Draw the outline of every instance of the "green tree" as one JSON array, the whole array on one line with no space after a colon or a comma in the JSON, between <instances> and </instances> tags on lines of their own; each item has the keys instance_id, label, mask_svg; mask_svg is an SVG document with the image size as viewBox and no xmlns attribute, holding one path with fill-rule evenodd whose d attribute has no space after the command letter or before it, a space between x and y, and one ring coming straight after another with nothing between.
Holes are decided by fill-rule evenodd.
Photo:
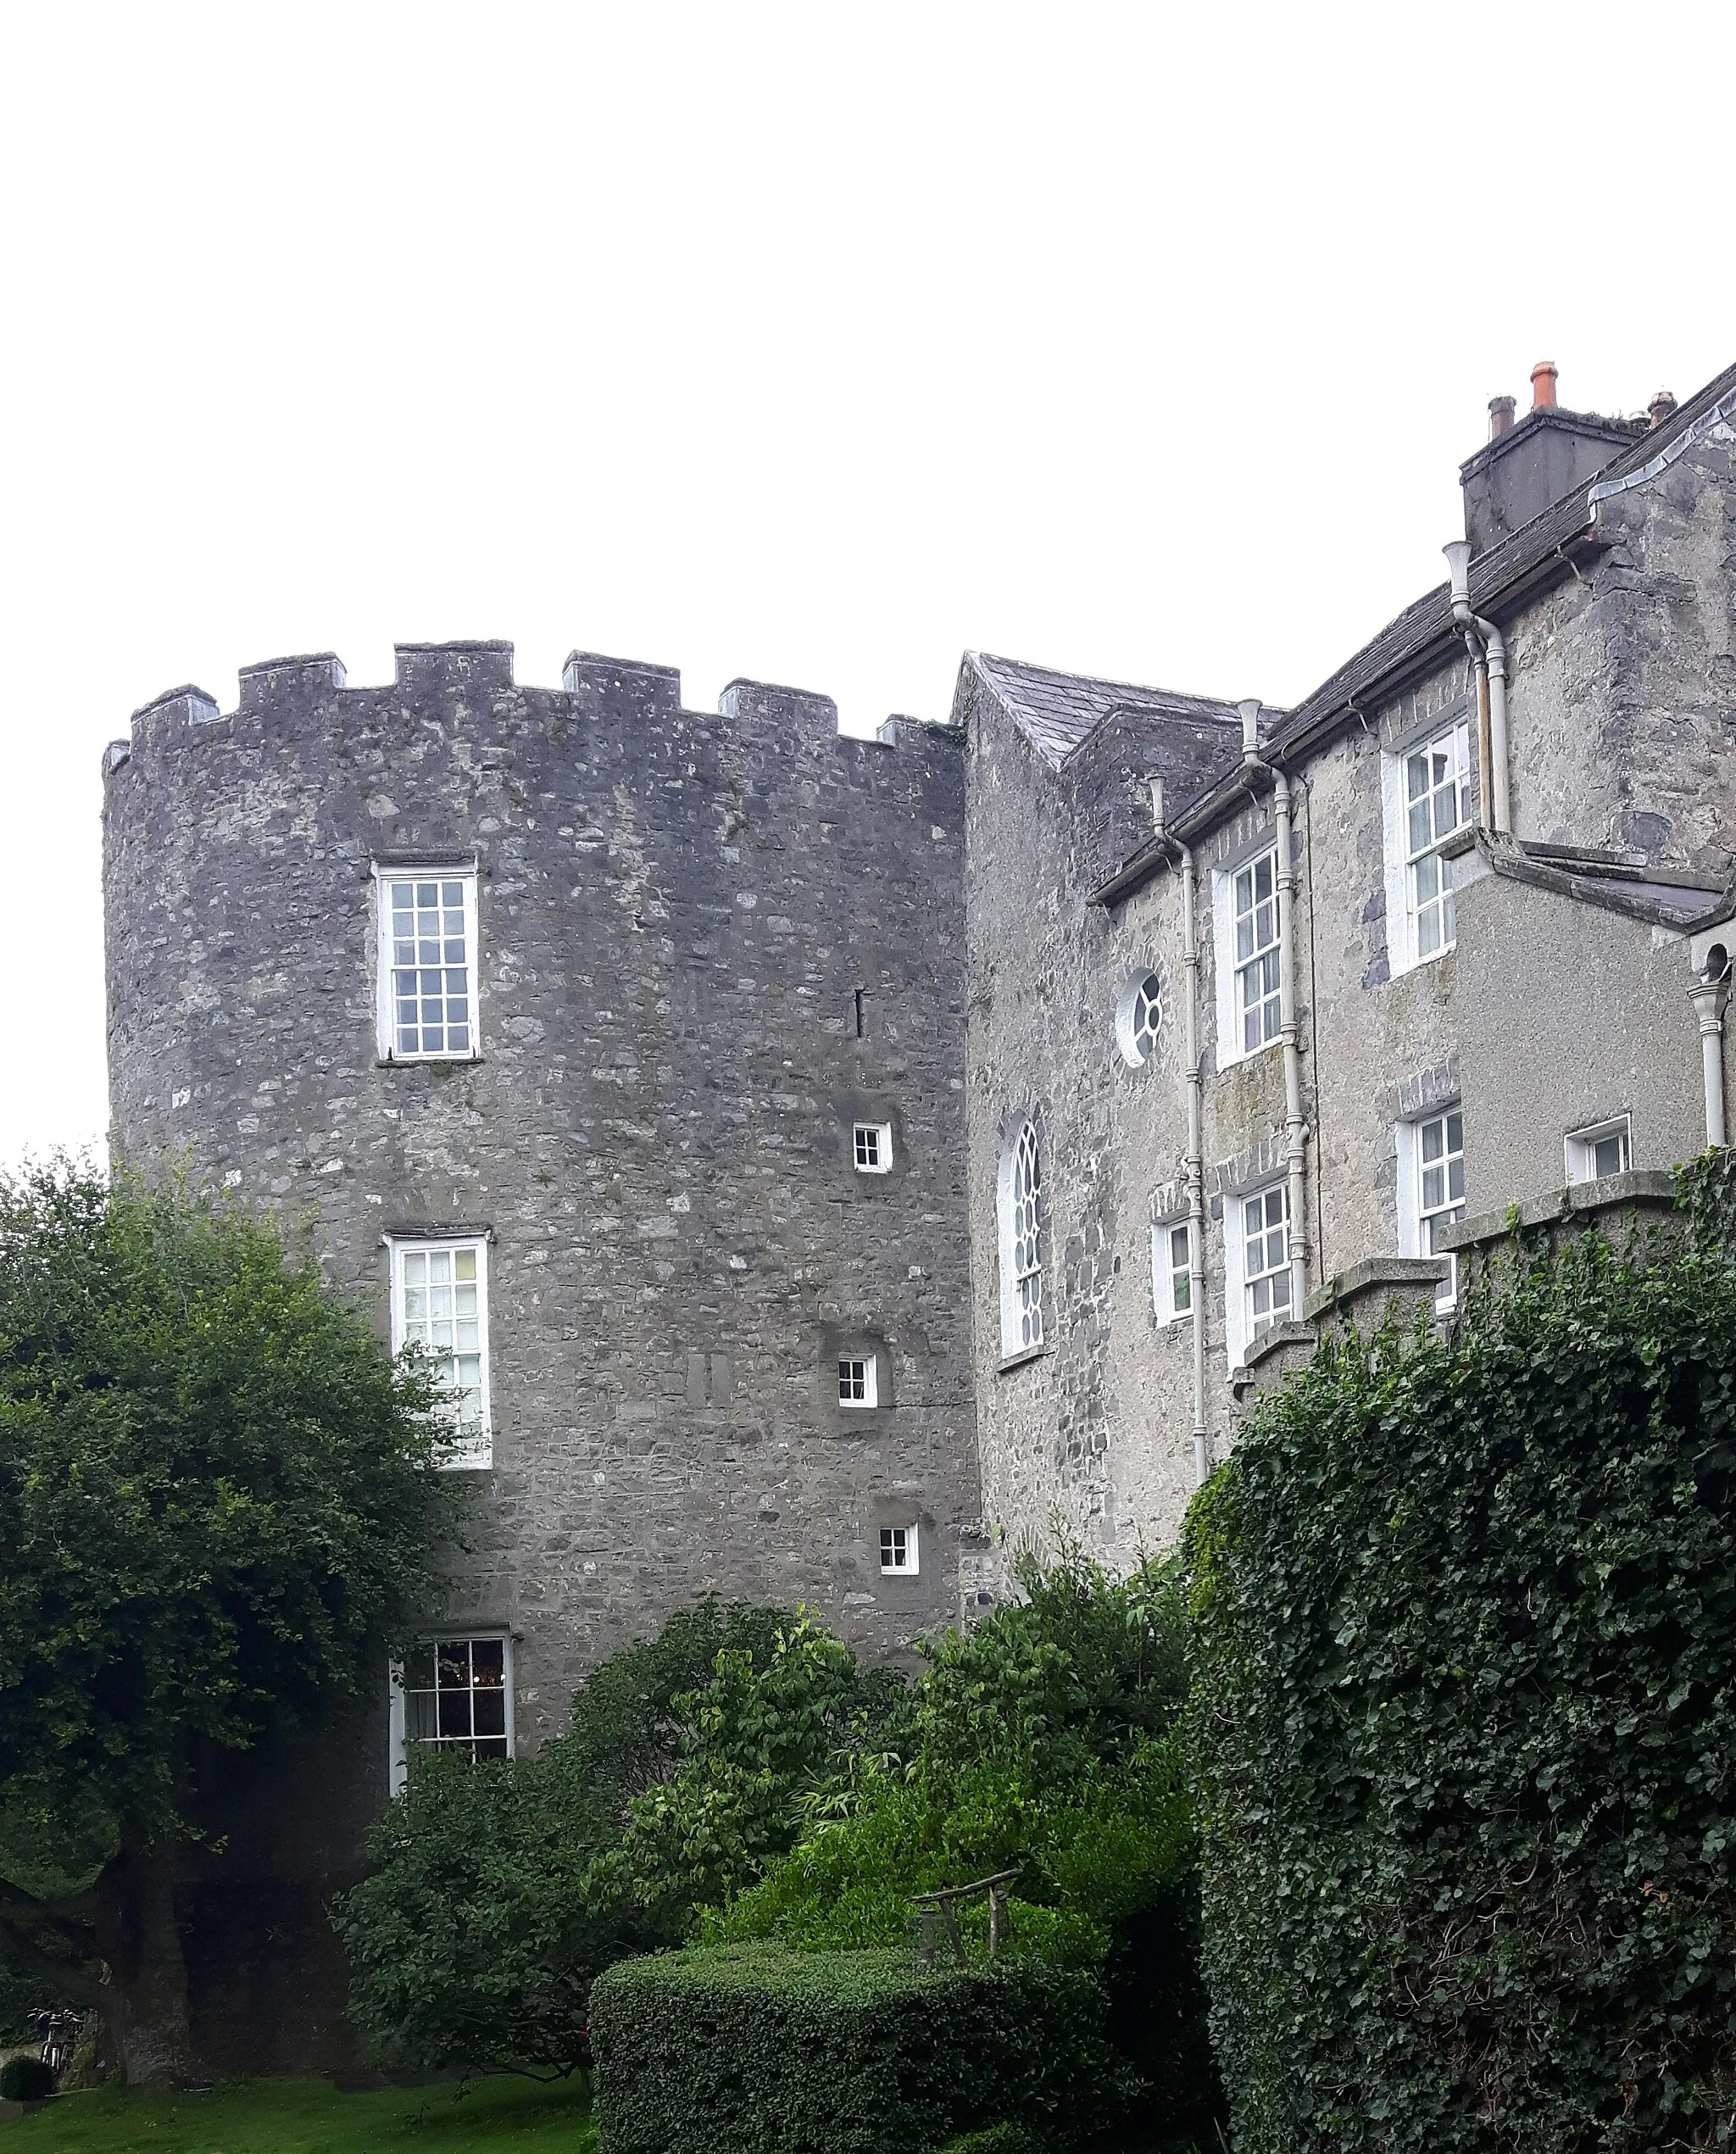
<instances>
[{"instance_id":1,"label":"green tree","mask_svg":"<svg viewBox=\"0 0 1736 2154\"><path fill-rule=\"evenodd\" d=\"M437 1597L431 1551L453 1525L455 1479L436 1471L444 1426L426 1373L390 1359L362 1319L323 1289L314 1261L289 1262L275 1231L236 1210L103 1181L64 1163L0 1183L0 1956L101 2015L130 2084L173 2084L192 2072L186 1968L175 1918L178 1851L209 1831L200 1809L201 1768L216 1751L243 1750L309 1727L375 1679L393 1628Z\"/></svg>"}]
</instances>

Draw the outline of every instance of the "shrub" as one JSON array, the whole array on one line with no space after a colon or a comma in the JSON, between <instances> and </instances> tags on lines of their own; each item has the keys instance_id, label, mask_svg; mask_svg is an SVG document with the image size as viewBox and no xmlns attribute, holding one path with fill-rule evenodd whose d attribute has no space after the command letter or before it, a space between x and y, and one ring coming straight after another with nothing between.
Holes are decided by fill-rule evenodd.
<instances>
[{"instance_id":1,"label":"shrub","mask_svg":"<svg viewBox=\"0 0 1736 2154\"><path fill-rule=\"evenodd\" d=\"M1027 1962L917 1971L907 1952L793 1953L765 1946L650 1956L618 1964L597 1981L592 1999L602 2154L913 2154L961 2131L1016 2122L1043 2144L1084 2145L1116 2126L1127 2074L1102 2036L1104 1997L1094 1979Z\"/></svg>"},{"instance_id":2,"label":"shrub","mask_svg":"<svg viewBox=\"0 0 1736 2154\"><path fill-rule=\"evenodd\" d=\"M867 1767L810 1806L818 1820L786 1859L771 1863L761 1883L705 1918L704 1934L715 1942L770 1939L808 1951L893 1946L905 1938L912 1895L1017 1868L1010 1913L1013 1956L1099 1972L1110 1993L1110 2034L1146 2083L1136 2119L1143 2129L1210 2135L1221 2109L1199 1971L1195 1813L1177 1721L1188 1689L1184 1606L1175 1567L1154 1561L1117 1579L1070 1547L1053 1564L1021 1563L1023 1602L1004 1606L974 1630L930 1642L927 1670L889 1735L904 1754L857 1753ZM958 1910L966 1948L986 1954L988 1912L981 1898Z\"/></svg>"},{"instance_id":3,"label":"shrub","mask_svg":"<svg viewBox=\"0 0 1736 2154\"><path fill-rule=\"evenodd\" d=\"M47 2064L38 2057L23 2056L12 2057L0 2070L0 2099L19 2103L44 2100L56 2093L56 2077Z\"/></svg>"},{"instance_id":4,"label":"shrub","mask_svg":"<svg viewBox=\"0 0 1736 2154\"><path fill-rule=\"evenodd\" d=\"M1639 1272L1592 1239L1553 1259L1516 1255L1505 1289L1475 1299L1450 1345L1427 1336L1342 1339L1264 1405L1189 1513L1209 1972L1216 2032L1242 2154L1527 2149L1539 2154L1722 2146L1736 2114L1736 1268L1711 1249L1685 1250Z\"/></svg>"},{"instance_id":5,"label":"shrub","mask_svg":"<svg viewBox=\"0 0 1736 2154\"><path fill-rule=\"evenodd\" d=\"M884 1678L864 1678L848 1647L800 1614L778 1631L769 1655L733 1647L719 1651L707 1683L676 1701L681 1717L682 1759L668 1776L632 1801L619 1851L599 1865L594 1888L603 1896L624 1895L653 1921L686 1926L696 1908L720 1903L755 1879L767 1858L788 1851L802 1827L801 1798L887 1700Z\"/></svg>"},{"instance_id":6,"label":"shrub","mask_svg":"<svg viewBox=\"0 0 1736 2154\"><path fill-rule=\"evenodd\" d=\"M634 1645L597 1666L575 1695L569 1730L533 1756L482 1764L431 1755L414 1757L405 1795L388 1806L366 1844L372 1873L339 1902L333 1915L351 1962L350 2012L378 2063L426 2069L458 2066L564 2074L588 2062L584 2005L592 1978L613 1959L678 1937L689 1911L678 1906L671 1935L622 1899L596 1890L591 1866L617 1842L633 1801L675 1764L686 1719L680 1701L706 1688L721 1654L767 1660L796 1618L787 1611L707 1600L673 1616L655 1639Z\"/></svg>"}]
</instances>

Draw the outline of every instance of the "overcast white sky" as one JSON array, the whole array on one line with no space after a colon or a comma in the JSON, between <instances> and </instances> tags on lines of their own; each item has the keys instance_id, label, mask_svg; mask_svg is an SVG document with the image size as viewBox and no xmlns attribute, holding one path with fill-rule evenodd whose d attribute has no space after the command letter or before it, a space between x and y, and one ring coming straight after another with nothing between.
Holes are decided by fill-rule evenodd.
<instances>
[{"instance_id":1,"label":"overcast white sky","mask_svg":"<svg viewBox=\"0 0 1736 2154\"><path fill-rule=\"evenodd\" d=\"M573 646L681 665L690 705L743 674L830 692L857 731L893 711L943 715L960 650L973 646L1145 683L1292 701L1442 572L1438 548L1460 530L1456 465L1485 437L1487 399L1555 358L1566 404L1632 412L1662 384L1685 396L1733 357L1727 8L949 4L470 5L79 6L8 8L0 26L0 220L4 278L0 596L8 618L0 777L9 818L12 1051L0 1057L0 1155L100 1141L104 1127L97 760L141 702L191 679L232 707L239 664L331 647L358 683L389 679L394 640L510 637L521 680L553 684Z\"/></svg>"}]
</instances>

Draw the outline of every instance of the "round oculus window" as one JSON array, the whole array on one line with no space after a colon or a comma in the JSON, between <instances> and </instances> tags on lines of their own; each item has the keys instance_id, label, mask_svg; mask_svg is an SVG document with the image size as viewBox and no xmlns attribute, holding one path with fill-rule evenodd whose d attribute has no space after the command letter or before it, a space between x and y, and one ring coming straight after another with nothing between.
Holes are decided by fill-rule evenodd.
<instances>
[{"instance_id":1,"label":"round oculus window","mask_svg":"<svg viewBox=\"0 0 1736 2154\"><path fill-rule=\"evenodd\" d=\"M1116 1036L1123 1057L1131 1066L1141 1067L1149 1061L1157 1045L1162 1022L1161 985L1155 973L1147 972L1131 980L1122 994L1117 1008Z\"/></svg>"}]
</instances>

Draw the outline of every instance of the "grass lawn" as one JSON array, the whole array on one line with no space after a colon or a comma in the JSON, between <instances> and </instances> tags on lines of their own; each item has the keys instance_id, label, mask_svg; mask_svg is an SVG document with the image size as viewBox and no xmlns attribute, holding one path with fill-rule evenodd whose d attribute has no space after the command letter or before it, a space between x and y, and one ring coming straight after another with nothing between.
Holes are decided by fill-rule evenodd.
<instances>
[{"instance_id":1,"label":"grass lawn","mask_svg":"<svg viewBox=\"0 0 1736 2154\"><path fill-rule=\"evenodd\" d=\"M595 2135L587 2100L576 2081L545 2088L515 2079L476 2081L461 2097L455 2083L360 2095L340 2095L325 2080L234 2082L199 2096L137 2096L109 2087L64 2096L35 2115L0 2123L0 2154L594 2154Z\"/></svg>"}]
</instances>

